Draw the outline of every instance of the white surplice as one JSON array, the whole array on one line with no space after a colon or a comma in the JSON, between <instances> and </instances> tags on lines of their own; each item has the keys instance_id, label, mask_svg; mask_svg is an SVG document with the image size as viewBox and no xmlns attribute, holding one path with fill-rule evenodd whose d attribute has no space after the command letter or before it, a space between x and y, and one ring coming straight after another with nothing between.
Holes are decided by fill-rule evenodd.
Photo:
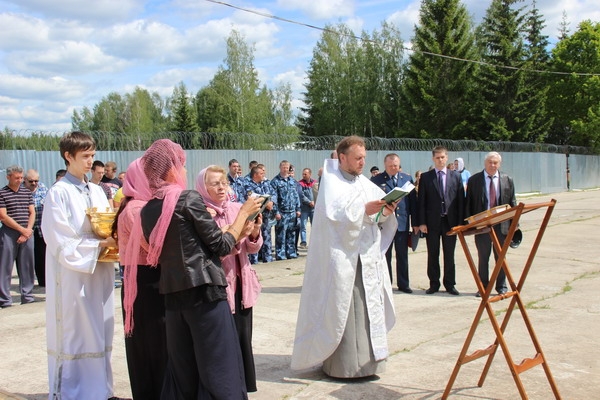
<instances>
[{"instance_id":1,"label":"white surplice","mask_svg":"<svg viewBox=\"0 0 600 400\"><path fill-rule=\"evenodd\" d=\"M64 178L51 187L45 200L42 228L47 245L46 262L46 323L49 381L49 399L74 399L105 400L113 396L113 380L110 360L114 333L114 263L98 263L99 239L92 231L86 209L92 205L103 211L109 206L106 196L100 187L94 184L88 184L90 190L89 195Z\"/></svg>"},{"instance_id":2,"label":"white surplice","mask_svg":"<svg viewBox=\"0 0 600 400\"><path fill-rule=\"evenodd\" d=\"M306 369L320 364L332 354L338 346L344 333L351 300L359 256L361 261L371 344L375 361L383 360L388 357L387 332L395 325L395 317L391 285L385 257L385 253L392 241L397 228L397 219L365 215L365 203L382 198L386 194L362 174L352 181L345 180L338 168L338 160L325 160L314 216L302 290L291 365L293 369Z\"/></svg>"}]
</instances>

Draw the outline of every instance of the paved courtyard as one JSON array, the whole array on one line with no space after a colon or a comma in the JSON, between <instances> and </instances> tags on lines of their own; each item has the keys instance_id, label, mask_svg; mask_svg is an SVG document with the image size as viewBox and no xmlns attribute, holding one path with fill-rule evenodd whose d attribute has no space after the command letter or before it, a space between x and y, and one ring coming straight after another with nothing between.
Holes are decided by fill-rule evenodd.
<instances>
[{"instance_id":1,"label":"paved courtyard","mask_svg":"<svg viewBox=\"0 0 600 400\"><path fill-rule=\"evenodd\" d=\"M411 284L414 294L394 293L397 323L388 336L390 352L386 371L372 381L343 381L329 379L318 369L307 371L292 371L289 366L307 250L302 250L298 259L257 265L263 289L254 311L254 346L259 391L250 395L250 399L437 399L441 397L458 357L480 301L475 295L476 287L460 246L456 248L457 288L462 295L452 296L442 292L431 295L424 294L427 287L425 242L421 242L416 252L409 254ZM598 237L600 222L600 190L590 190L517 198L527 204L545 202L554 197L558 202L522 293L528 314L563 399L596 399L600 390L600 347L597 342L600 329L600 247ZM36 288L36 303L18 306L17 281L13 279L16 306L0 310L0 399L46 399L48 394L45 343L44 291ZM485 362L483 358L463 366L453 386L450 399L516 399L519 395L500 348L481 389L477 384ZM120 293L116 293L116 333L113 352L115 395L123 397L130 396L122 331ZM508 260L512 273L518 275L524 265L543 214L539 209L524 215L520 222L524 237L521 247L509 251ZM515 310L506 331L506 338L513 358L518 361L533 357L535 353L519 312ZM551 399L553 395L541 365L520 375L530 399ZM495 338L488 319L484 314L469 352L487 347ZM500 301L493 306L500 319L504 316L509 301Z\"/></svg>"}]
</instances>

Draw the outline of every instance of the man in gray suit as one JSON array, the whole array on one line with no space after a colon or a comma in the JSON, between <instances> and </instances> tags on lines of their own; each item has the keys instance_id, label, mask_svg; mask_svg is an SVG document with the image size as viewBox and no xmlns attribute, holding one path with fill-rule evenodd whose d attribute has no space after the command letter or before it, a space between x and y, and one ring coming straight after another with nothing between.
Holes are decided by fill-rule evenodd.
<instances>
[{"instance_id":1,"label":"man in gray suit","mask_svg":"<svg viewBox=\"0 0 600 400\"><path fill-rule=\"evenodd\" d=\"M447 149L442 146L436 146L431 153L435 168L422 174L419 181L418 192L418 206L419 230L425 234L428 254L427 272L431 286L426 290L426 294L434 294L440 290L440 241L443 249L443 258L444 270L443 283L447 293L454 295L460 295L455 286L455 264L454 257L456 241L456 235L448 236L447 232L453 227L464 223L464 187L462 183L460 174L447 168L448 158Z\"/></svg>"},{"instance_id":2,"label":"man in gray suit","mask_svg":"<svg viewBox=\"0 0 600 400\"><path fill-rule=\"evenodd\" d=\"M399 291L406 293L412 293L409 283L408 252L408 240L411 222L415 233L418 233L418 224L416 215L417 209L417 200L416 191L413 190L410 194L402 199L398 204L395 210L395 215L398 223L398 227L393 242L389 247L386 253L386 257L390 278L393 284L393 277L391 264L392 254L392 247L395 247L397 287ZM385 155L384 162L385 171L376 175L371 177L371 181L381 188L384 192L388 193L396 187L401 187L407 182L414 183L412 177L405 173L401 172L400 157L394 153Z\"/></svg>"},{"instance_id":3,"label":"man in gray suit","mask_svg":"<svg viewBox=\"0 0 600 400\"><path fill-rule=\"evenodd\" d=\"M475 174L468 180L466 197L465 216L469 217L494 207L504 205L516 206L515 188L512 178L499 170L502 158L498 152L489 152L486 156L484 162L484 170ZM475 242L478 253L478 273L485 288L489 282L489 260L492 249L492 243L489 234L480 234L475 236ZM506 221L493 227L502 246L512 221ZM505 294L507 290L505 273L502 269L496 281L495 289L499 294ZM496 250L493 256L497 259ZM481 296L478 291L477 296Z\"/></svg>"}]
</instances>

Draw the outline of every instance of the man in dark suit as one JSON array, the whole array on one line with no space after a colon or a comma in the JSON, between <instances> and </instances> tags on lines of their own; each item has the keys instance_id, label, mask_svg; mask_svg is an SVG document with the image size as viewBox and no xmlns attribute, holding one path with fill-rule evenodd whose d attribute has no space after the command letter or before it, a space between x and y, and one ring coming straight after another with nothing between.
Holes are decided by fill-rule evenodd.
<instances>
[{"instance_id":1,"label":"man in dark suit","mask_svg":"<svg viewBox=\"0 0 600 400\"><path fill-rule=\"evenodd\" d=\"M467 187L465 216L469 217L494 207L507 204L512 207L516 206L515 188L511 177L499 171L502 159L499 153L491 152L486 155L484 162L484 170L473 175L468 181ZM475 242L478 253L478 267L479 277L486 288L489 281L489 260L493 245L488 233L475 236ZM511 221L506 221L493 227L501 245L503 244L509 229ZM507 290L505 274L502 269L496 281L495 289L500 294L504 294ZM497 259L496 250L493 256ZM481 296L478 291L477 296Z\"/></svg>"},{"instance_id":2,"label":"man in dark suit","mask_svg":"<svg viewBox=\"0 0 600 400\"><path fill-rule=\"evenodd\" d=\"M447 233L452 227L463 224L465 190L458 172L447 169L448 158L447 149L442 146L436 146L432 151L435 168L422 174L419 182L418 193L418 216L420 224L419 228L422 233L426 234L426 240L428 255L427 272L431 286L426 290L426 294L432 294L440 290L440 238L442 242L444 270L443 283L447 292L453 295L460 295L455 286L455 266L454 255L456 243L456 235L448 236Z\"/></svg>"},{"instance_id":3,"label":"man in dark suit","mask_svg":"<svg viewBox=\"0 0 600 400\"><path fill-rule=\"evenodd\" d=\"M416 191L413 190L410 194L402 199L398 204L395 210L395 215L398 223L398 227L394 237L394 241L389 247L386 253L386 258L391 281L393 282L391 262L392 256L392 247L395 247L397 286L399 291L406 293L412 293L409 283L408 256L408 238L410 234L410 223L412 220L413 230L418 233L418 224L416 215L417 205ZM385 171L372 177L370 180L387 193L397 187L401 187L408 182L413 183L411 176L401 172L400 158L397 154L392 153L385 155L384 162Z\"/></svg>"}]
</instances>

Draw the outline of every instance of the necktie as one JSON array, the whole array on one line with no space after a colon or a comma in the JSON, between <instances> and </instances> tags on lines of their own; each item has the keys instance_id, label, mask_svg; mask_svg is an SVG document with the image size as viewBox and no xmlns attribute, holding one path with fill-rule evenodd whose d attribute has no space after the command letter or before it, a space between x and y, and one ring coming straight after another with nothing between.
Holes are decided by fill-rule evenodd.
<instances>
[{"instance_id":1,"label":"necktie","mask_svg":"<svg viewBox=\"0 0 600 400\"><path fill-rule=\"evenodd\" d=\"M489 176L490 179L489 194L490 199L489 200L490 209L495 207L497 202L496 197L496 191L494 183L494 180L495 176Z\"/></svg>"},{"instance_id":2,"label":"necktie","mask_svg":"<svg viewBox=\"0 0 600 400\"><path fill-rule=\"evenodd\" d=\"M441 202L441 213L442 215L446 215L446 208L444 192L444 184L443 180L444 172L439 170L438 175L438 183L440 192Z\"/></svg>"},{"instance_id":3,"label":"necktie","mask_svg":"<svg viewBox=\"0 0 600 400\"><path fill-rule=\"evenodd\" d=\"M392 178L394 188L395 187L397 186L397 178L395 174Z\"/></svg>"}]
</instances>

